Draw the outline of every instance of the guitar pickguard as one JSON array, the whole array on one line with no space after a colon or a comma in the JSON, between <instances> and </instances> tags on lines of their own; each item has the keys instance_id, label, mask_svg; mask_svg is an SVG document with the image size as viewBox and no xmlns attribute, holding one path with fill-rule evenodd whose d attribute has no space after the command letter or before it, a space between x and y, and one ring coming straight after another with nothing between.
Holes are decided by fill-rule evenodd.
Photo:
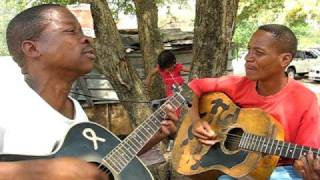
<instances>
[{"instance_id":1,"label":"guitar pickguard","mask_svg":"<svg viewBox=\"0 0 320 180\"><path fill-rule=\"evenodd\" d=\"M237 153L228 155L223 152L220 147L220 143L216 143L215 145L211 146L208 152L199 160L193 165L191 166L192 170L196 170L201 166L202 168L206 168L215 165L221 165L230 168L234 166L243 162L246 158L248 153L244 151L240 151Z\"/></svg>"}]
</instances>

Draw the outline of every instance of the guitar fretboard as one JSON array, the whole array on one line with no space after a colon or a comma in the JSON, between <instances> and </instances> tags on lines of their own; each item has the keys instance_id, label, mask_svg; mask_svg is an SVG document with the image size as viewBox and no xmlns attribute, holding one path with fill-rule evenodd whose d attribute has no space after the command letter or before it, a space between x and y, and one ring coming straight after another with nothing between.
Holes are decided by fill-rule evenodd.
<instances>
[{"instance_id":1,"label":"guitar fretboard","mask_svg":"<svg viewBox=\"0 0 320 180\"><path fill-rule=\"evenodd\" d=\"M110 167L113 172L119 174L147 143L157 132L161 127L161 121L165 118L167 114L165 110L166 105L170 105L175 111L184 103L185 99L180 93L177 93L173 96L172 96L162 105L146 120L140 125L128 136L117 146L105 157L103 159L103 163L106 163L108 167Z\"/></svg>"},{"instance_id":2,"label":"guitar fretboard","mask_svg":"<svg viewBox=\"0 0 320 180\"><path fill-rule=\"evenodd\" d=\"M286 158L295 159L299 159L302 155L306 155L309 151L312 151L314 155L320 156L320 149L317 149L300 145L295 144L279 140L277 140L267 137L255 135L247 133L243 133L239 145L240 148L247 150L265 153L271 155L275 155L280 156Z\"/></svg>"}]
</instances>

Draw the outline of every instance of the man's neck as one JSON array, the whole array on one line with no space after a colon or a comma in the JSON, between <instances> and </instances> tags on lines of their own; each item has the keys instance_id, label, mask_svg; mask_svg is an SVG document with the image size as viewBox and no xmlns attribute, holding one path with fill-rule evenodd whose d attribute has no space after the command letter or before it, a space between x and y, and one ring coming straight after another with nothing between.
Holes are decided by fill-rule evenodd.
<instances>
[{"instance_id":1,"label":"man's neck","mask_svg":"<svg viewBox=\"0 0 320 180\"><path fill-rule=\"evenodd\" d=\"M63 115L71 119L73 119L74 114L74 110L73 103L68 97L70 90L72 86L72 81L66 81L65 79L57 78L42 77L37 76L37 78L30 76L26 75L25 80L29 86L45 100L50 106Z\"/></svg>"},{"instance_id":2,"label":"man's neck","mask_svg":"<svg viewBox=\"0 0 320 180\"><path fill-rule=\"evenodd\" d=\"M256 89L259 95L266 96L274 95L275 94L282 90L286 85L288 82L288 78L284 75L277 78L271 78L268 80L261 80L257 81Z\"/></svg>"}]
</instances>

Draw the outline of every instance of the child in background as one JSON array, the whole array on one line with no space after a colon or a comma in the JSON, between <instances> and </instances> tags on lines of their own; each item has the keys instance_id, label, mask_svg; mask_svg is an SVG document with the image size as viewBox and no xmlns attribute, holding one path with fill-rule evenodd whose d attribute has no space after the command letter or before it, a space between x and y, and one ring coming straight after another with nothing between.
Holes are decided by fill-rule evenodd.
<instances>
[{"instance_id":1,"label":"child in background","mask_svg":"<svg viewBox=\"0 0 320 180\"><path fill-rule=\"evenodd\" d=\"M180 73L181 71L186 72L190 72L190 69L185 67L181 64L177 64L175 55L169 50L164 50L159 54L158 59L158 63L157 67L151 70L147 77L145 81L147 87L150 91L151 81L153 76L157 73L159 73L161 77L165 87L166 97L174 96L173 87L174 84L180 86L184 84L184 80ZM168 152L172 150L174 136L170 135L168 138L167 150ZM179 118L181 113L182 112L180 108L176 110L176 113Z\"/></svg>"},{"instance_id":2,"label":"child in background","mask_svg":"<svg viewBox=\"0 0 320 180\"><path fill-rule=\"evenodd\" d=\"M159 73L162 78L163 82L165 86L166 96L169 97L173 95L173 84L179 85L183 85L184 81L184 80L180 73L181 71L185 72L189 72L190 70L191 69L185 67L181 64L177 64L175 55L169 50L164 50L159 54L158 59L158 63L157 67L151 70L147 77L145 83L146 81L147 88L150 89L152 77L157 73Z\"/></svg>"}]
</instances>

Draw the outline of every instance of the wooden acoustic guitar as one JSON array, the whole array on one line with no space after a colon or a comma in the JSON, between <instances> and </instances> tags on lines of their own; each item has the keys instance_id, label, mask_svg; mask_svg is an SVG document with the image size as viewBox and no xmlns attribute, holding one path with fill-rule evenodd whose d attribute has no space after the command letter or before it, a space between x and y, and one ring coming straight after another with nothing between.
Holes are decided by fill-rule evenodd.
<instances>
[{"instance_id":1,"label":"wooden acoustic guitar","mask_svg":"<svg viewBox=\"0 0 320 180\"><path fill-rule=\"evenodd\" d=\"M200 98L199 107L200 118L208 122L217 135L219 142L210 147L202 144L192 135L192 127L191 116L187 115L181 125L173 148L172 161L174 169L178 172L185 175L189 175L196 179L215 179L221 172L235 178L248 177L259 180L268 179L276 166L280 156L285 158L296 159L310 151L320 156L320 150L283 141L284 137L284 132L281 125L270 115L259 109L255 108L240 108L234 104L230 98L222 93L209 93Z\"/></svg>"},{"instance_id":2,"label":"wooden acoustic guitar","mask_svg":"<svg viewBox=\"0 0 320 180\"><path fill-rule=\"evenodd\" d=\"M151 138L161 127L161 122L166 116L165 106L169 105L175 109L179 108L185 101L184 97L179 93L175 93L146 120L140 125L128 136L121 142L114 134L100 125L92 122L85 122L77 124L71 127L67 133L64 140L54 153L44 156L35 156L11 154L0 154L0 161L16 161L38 159L47 159L59 157L73 157L81 159L91 163L97 164L100 169L104 170L111 178L118 180L153 180L151 173L149 171L139 159L136 155Z\"/></svg>"}]
</instances>

